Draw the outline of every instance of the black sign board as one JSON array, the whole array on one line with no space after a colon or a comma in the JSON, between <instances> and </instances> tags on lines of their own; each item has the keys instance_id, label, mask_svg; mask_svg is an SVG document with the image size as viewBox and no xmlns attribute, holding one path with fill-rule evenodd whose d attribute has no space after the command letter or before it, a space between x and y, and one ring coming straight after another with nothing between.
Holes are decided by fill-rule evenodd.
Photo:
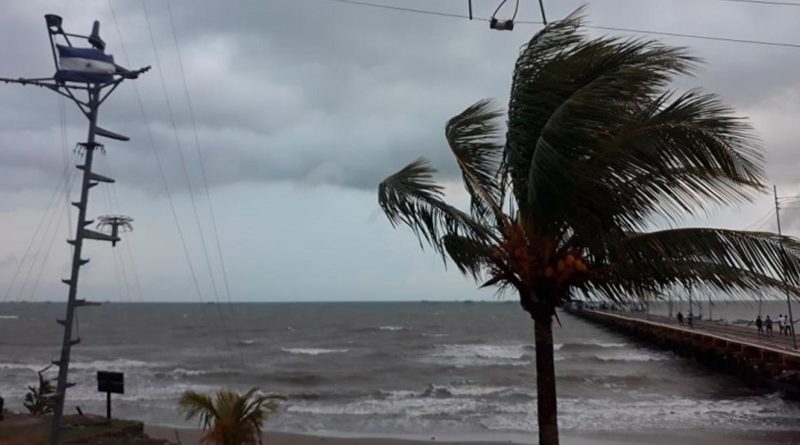
<instances>
[{"instance_id":1,"label":"black sign board","mask_svg":"<svg viewBox=\"0 0 800 445\"><path fill-rule=\"evenodd\" d=\"M124 394L124 377L123 373L119 372L98 371L97 374L98 392Z\"/></svg>"}]
</instances>

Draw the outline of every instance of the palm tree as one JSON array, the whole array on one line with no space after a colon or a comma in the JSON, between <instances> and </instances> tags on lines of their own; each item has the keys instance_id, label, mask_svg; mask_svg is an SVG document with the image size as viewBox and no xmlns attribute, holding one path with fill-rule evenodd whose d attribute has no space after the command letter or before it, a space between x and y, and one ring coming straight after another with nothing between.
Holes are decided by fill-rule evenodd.
<instances>
[{"instance_id":1,"label":"palm tree","mask_svg":"<svg viewBox=\"0 0 800 445\"><path fill-rule=\"evenodd\" d=\"M278 407L277 400L286 400L283 396L257 394L258 388L253 388L243 394L229 390L220 390L213 397L193 391L186 391L179 401L179 405L187 420L197 418L205 431L203 443L218 445L240 445L262 443L262 424L268 415L277 411Z\"/></svg>"},{"instance_id":2,"label":"palm tree","mask_svg":"<svg viewBox=\"0 0 800 445\"><path fill-rule=\"evenodd\" d=\"M654 298L675 287L707 288L745 298L786 288L798 296L800 242L777 234L706 228L648 231L654 224L678 221L680 217L747 200L764 190L763 154L748 125L712 96L695 89L681 94L667 89L672 77L691 73L698 61L683 50L647 40L624 40L607 37L589 39L581 33L581 11L545 27L522 48L513 76L504 144L497 121L501 115L488 100L481 100L447 122L445 133L471 200L469 212L444 202L443 188L432 179L435 171L423 157L383 180L379 187L379 203L393 226L404 224L413 230L421 244L427 244L485 287L516 291L523 309L534 319L539 444L559 444L552 328L556 307L576 298L622 300ZM778 279L784 270L788 284Z\"/></svg>"}]
</instances>

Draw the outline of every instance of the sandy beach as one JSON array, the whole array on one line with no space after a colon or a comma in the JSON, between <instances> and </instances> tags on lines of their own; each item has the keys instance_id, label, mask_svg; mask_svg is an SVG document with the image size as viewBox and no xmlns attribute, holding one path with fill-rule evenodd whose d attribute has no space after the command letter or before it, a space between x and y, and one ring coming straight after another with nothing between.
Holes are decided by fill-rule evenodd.
<instances>
[{"instance_id":1,"label":"sandy beach","mask_svg":"<svg viewBox=\"0 0 800 445\"><path fill-rule=\"evenodd\" d=\"M709 430L699 431L649 431L618 433L600 433L584 434L562 433L562 442L566 445L612 445L616 444L663 445L766 445L770 444L791 445L800 444L800 428L796 431L758 432L733 434L729 432ZM483 438L444 438L433 436L429 438L355 437L347 437L270 432L264 434L264 444L269 445L427 445L433 444L448 445L501 445L505 444L528 445L537 443L533 434L530 441L503 438L501 434L498 439L490 440ZM202 433L201 429L183 428L174 428L158 426L146 426L145 431L150 437L169 440L175 442L179 438L181 445L198 444Z\"/></svg>"}]
</instances>

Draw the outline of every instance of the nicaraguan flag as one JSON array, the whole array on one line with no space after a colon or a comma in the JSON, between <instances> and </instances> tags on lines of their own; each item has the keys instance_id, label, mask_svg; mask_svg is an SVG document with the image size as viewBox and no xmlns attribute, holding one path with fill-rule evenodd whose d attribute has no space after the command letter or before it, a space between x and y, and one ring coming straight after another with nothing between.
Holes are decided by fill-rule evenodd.
<instances>
[{"instance_id":1,"label":"nicaraguan flag","mask_svg":"<svg viewBox=\"0 0 800 445\"><path fill-rule=\"evenodd\" d=\"M55 78L59 81L83 82L90 83L103 83L113 81L113 75L116 71L116 66L112 55L107 55L101 50L93 48L79 48L57 45L59 60L59 64Z\"/></svg>"}]
</instances>

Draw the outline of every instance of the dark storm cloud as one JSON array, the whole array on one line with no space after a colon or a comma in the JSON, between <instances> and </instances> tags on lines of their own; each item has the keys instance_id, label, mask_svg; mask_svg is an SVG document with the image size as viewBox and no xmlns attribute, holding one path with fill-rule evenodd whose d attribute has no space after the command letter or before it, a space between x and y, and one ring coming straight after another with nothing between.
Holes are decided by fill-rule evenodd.
<instances>
[{"instance_id":1,"label":"dark storm cloud","mask_svg":"<svg viewBox=\"0 0 800 445\"><path fill-rule=\"evenodd\" d=\"M211 186L255 182L328 183L371 190L382 177L419 155L430 156L445 178L454 178L457 172L443 140L443 124L448 118L481 97L496 97L499 107L505 106L513 62L519 47L538 27L521 25L512 33L490 32L483 23L366 8L321 0L227 2L206 0L171 3L193 106L195 122ZM708 62L696 78L681 80L677 87L706 86L742 111L758 113L760 119L769 121L775 105L798 87L794 74L800 69L800 50L668 38L670 44L687 45ZM593 2L588 9L590 20L596 24L791 41L794 21L786 10L761 6L754 15L753 6L709 2L676 6L675 2L608 0ZM30 91L12 85L0 91L4 106L0 111L0 188L35 186L61 165L56 100L42 91ZM177 151L176 130L194 185L201 179L167 8L164 2L145 1L173 114L169 115L157 69L137 81L154 141L172 189L186 186ZM119 180L158 194L163 191L147 131L132 85L124 85L102 110L101 125L132 136L131 144L109 144L109 159ZM0 57L16 62L3 68L15 75L52 72L41 20L45 5L17 4L0 21L0 37L16 44L0 46ZM113 2L131 65L157 64L141 2ZM80 14L64 14L67 26L86 29L94 16L103 21L103 35L119 61L125 60L107 2L99 1ZM771 158L782 162L770 172L786 178L799 159L783 140L770 148ZM440 2L408 1L403 6L463 12L463 2L444 0ZM83 137L80 119L70 107L70 145ZM551 17L563 16L579 5L578 1L548 5ZM475 2L478 15L487 16L494 2ZM523 7L524 18L535 18L535 9ZM798 115L797 107L788 107L790 115ZM64 9L54 3L52 10Z\"/></svg>"}]
</instances>

